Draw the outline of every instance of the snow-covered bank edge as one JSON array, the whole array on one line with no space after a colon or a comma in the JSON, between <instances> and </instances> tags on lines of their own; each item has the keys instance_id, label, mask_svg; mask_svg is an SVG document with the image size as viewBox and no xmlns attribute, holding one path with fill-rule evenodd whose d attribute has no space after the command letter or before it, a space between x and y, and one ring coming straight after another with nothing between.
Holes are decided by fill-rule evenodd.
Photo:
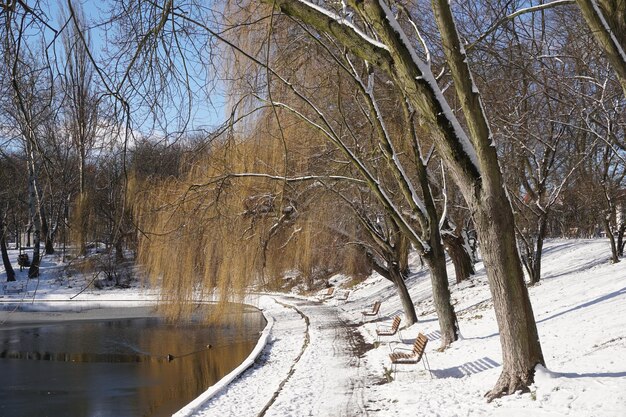
<instances>
[{"instance_id":1,"label":"snow-covered bank edge","mask_svg":"<svg viewBox=\"0 0 626 417\"><path fill-rule=\"evenodd\" d=\"M173 417L185 417L193 415L197 411L208 401L225 388L234 380L254 364L257 359L261 354L267 345L275 322L274 318L268 310L261 308L261 311L265 318L267 323L260 336L255 347L247 358L236 368L226 375L215 384L210 387L204 392L173 415Z\"/></svg>"}]
</instances>

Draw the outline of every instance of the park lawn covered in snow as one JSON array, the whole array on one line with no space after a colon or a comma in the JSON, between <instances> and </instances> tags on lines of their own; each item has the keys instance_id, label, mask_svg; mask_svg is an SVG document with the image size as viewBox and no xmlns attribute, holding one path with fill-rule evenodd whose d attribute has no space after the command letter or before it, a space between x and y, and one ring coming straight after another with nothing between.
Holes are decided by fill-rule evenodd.
<instances>
[{"instance_id":1,"label":"park lawn covered in snow","mask_svg":"<svg viewBox=\"0 0 626 417\"><path fill-rule=\"evenodd\" d=\"M541 282L529 290L547 368L539 367L530 393L505 397L488 404L482 396L495 384L501 369L501 354L497 327L484 271L479 264L477 277L459 285L452 285L452 295L459 321L462 339L443 352L438 352L438 325L429 299L428 276L424 273L417 274L409 285L421 321L402 332L403 338L411 342L419 331L430 337L427 352L433 374L433 379L419 366L405 365L391 383L372 387L368 396L371 402L378 404L382 415L400 415L420 409L419 415L464 416L486 415L553 416L563 415L580 416L626 416L626 263L608 264L609 247L605 240L561 240L547 242ZM373 377L381 374L389 364L386 348L380 347L369 352L366 357L366 366ZM355 291L355 297L372 300L385 283L372 277ZM401 309L399 303L390 299L383 302L382 311L388 318ZM358 310L366 305L360 300L343 306L352 319L358 319ZM367 339L374 341L375 324L366 324L363 329Z\"/></svg>"},{"instance_id":2,"label":"park lawn covered in snow","mask_svg":"<svg viewBox=\"0 0 626 417\"><path fill-rule=\"evenodd\" d=\"M560 240L547 242L543 278L539 285L529 288L547 367L539 367L530 393L509 396L487 403L483 396L495 383L500 373L502 363L498 333L484 269L479 263L477 276L459 285L452 284L452 295L459 320L462 338L444 352L438 352L438 325L431 300L429 277L425 271L418 272L409 279L409 287L421 322L402 330L402 340L409 345L420 331L428 336L427 355L433 375L432 380L421 364L400 366L392 381L386 378L390 367L388 344L373 347L359 360L359 378L350 380L362 384L359 402L363 403L362 415L401 416L411 415L444 416L626 416L626 263L608 264L609 244L603 240ZM364 282L352 288L348 301L328 300L325 304L336 305L346 320L356 323L361 321L361 311L370 309L375 300L382 300L381 319L366 323L360 327L366 342L374 344L376 340L376 326L403 312L391 284L375 274ZM234 412L253 409L257 398L246 391L246 387L269 383L265 376L257 380L255 376L263 367L253 368L226 391L227 401L211 401L199 415L218 415L222 412ZM318 380L318 374L339 374L343 365L335 359L309 369L311 381ZM305 387L281 393L285 402L299 403ZM351 415L343 411L351 399L346 398L335 406L336 415ZM293 356L302 343L296 336L292 336ZM339 287L347 281L337 276L333 283ZM332 341L328 339L325 349L334 349ZM270 408L266 415L297 415L274 413ZM336 298L341 298L341 291L335 290ZM266 403L259 398L260 406Z\"/></svg>"},{"instance_id":3,"label":"park lawn covered in snow","mask_svg":"<svg viewBox=\"0 0 626 417\"><path fill-rule=\"evenodd\" d=\"M451 284L452 295L458 317L462 339L443 352L439 352L438 325L431 299L430 276L415 265L408 284L420 321L409 328L402 328L402 341L410 345L420 331L430 338L426 350L433 378L421 364L399 366L396 375L390 375L388 343L376 344L375 326L390 323L392 316L403 313L393 285L376 274L354 287L344 288L348 280L338 275L331 280L338 288L334 297L319 305L301 297L293 298L272 294L249 299L272 318L269 340L255 364L229 385L189 411L198 415L256 415L270 402L266 415L283 416L293 415L468 416L626 416L626 263L608 264L609 244L604 240L552 240L546 244L541 283L529 289L547 368L539 367L530 393L509 396L487 403L482 395L496 383L501 367L500 344L485 273L479 263L476 277L459 285ZM37 300L67 300L78 292L88 279L76 276L71 278L59 276L61 265L44 259L41 279L28 283L28 292L2 295L0 300L31 299L37 284ZM157 291L137 287L129 289L88 289L73 300L105 306L113 301L131 305L148 302L157 296ZM360 333L368 346L362 357L350 357L354 341L342 340L347 333L336 329L342 326ZM381 317L361 325L361 311L370 309L375 300L382 300ZM341 300L342 289L351 290L348 300ZM25 270L17 279L25 280ZM450 277L455 276L450 265Z\"/></svg>"}]
</instances>

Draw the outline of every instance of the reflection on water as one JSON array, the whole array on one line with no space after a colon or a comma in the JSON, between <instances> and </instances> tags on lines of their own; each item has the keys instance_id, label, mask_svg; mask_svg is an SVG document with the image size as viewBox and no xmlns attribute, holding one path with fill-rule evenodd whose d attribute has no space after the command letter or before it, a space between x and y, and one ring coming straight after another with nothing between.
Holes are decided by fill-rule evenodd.
<instances>
[{"instance_id":1,"label":"reflection on water","mask_svg":"<svg viewBox=\"0 0 626 417\"><path fill-rule=\"evenodd\" d=\"M265 323L261 315L257 312L244 314L246 319L241 326L185 324L169 324L155 317L118 320L76 322L23 326L0 330L0 415L31 416L167 416L178 410L241 363L252 350Z\"/></svg>"}]
</instances>

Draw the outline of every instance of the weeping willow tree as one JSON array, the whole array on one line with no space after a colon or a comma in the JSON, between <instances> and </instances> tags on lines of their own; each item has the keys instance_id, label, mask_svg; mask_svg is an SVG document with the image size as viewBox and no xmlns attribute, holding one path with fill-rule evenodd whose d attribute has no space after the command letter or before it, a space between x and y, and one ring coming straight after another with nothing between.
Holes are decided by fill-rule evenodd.
<instances>
[{"instance_id":1,"label":"weeping willow tree","mask_svg":"<svg viewBox=\"0 0 626 417\"><path fill-rule=\"evenodd\" d=\"M294 120L279 127L273 121L273 112L266 110L256 119L256 128L245 133L232 131L212 142L203 157L197 159L184 175L155 182L133 181L134 215L142 232L138 243L138 259L151 278L159 282L165 313L174 318L190 314L199 300L214 300L221 307L213 310L214 318L255 289L283 289L297 284L306 292L318 288L333 274L341 271L365 277L371 270L364 255L359 262L356 246L345 244L351 241L358 228L349 217L338 211L324 185L347 177L328 174L330 169L342 169L343 163L333 168L328 165L319 165L315 159L331 151L310 128ZM284 140L275 140L279 134Z\"/></svg>"}]
</instances>

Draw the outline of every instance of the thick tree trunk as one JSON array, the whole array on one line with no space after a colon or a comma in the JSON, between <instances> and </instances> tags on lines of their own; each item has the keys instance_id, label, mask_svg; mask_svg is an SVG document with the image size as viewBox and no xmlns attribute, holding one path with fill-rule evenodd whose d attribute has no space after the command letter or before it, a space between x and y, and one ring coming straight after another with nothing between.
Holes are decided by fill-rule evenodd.
<instances>
[{"instance_id":1,"label":"thick tree trunk","mask_svg":"<svg viewBox=\"0 0 626 417\"><path fill-rule=\"evenodd\" d=\"M524 281L524 276L516 245L512 210L502 188L496 188L494 192L486 193L482 199L473 201L472 209L485 266L487 273L502 345L503 369L499 379L495 386L486 396L491 400L505 394L511 394L519 390L526 392L534 377L534 367L538 364L545 364L527 288ZM503 195L497 195L499 191Z\"/></svg>"},{"instance_id":2,"label":"thick tree trunk","mask_svg":"<svg viewBox=\"0 0 626 417\"><path fill-rule=\"evenodd\" d=\"M396 287L399 296L403 307L406 325L410 326L418 321L414 305L405 282L405 278L401 272L398 264L395 264L389 268L389 277Z\"/></svg>"},{"instance_id":3,"label":"thick tree trunk","mask_svg":"<svg viewBox=\"0 0 626 417\"><path fill-rule=\"evenodd\" d=\"M408 258L411 247L411 241L405 235L401 235L398 240L397 245L398 246L397 251L399 255L399 262L400 270L403 276L407 278L410 273L409 260Z\"/></svg>"}]
</instances>

